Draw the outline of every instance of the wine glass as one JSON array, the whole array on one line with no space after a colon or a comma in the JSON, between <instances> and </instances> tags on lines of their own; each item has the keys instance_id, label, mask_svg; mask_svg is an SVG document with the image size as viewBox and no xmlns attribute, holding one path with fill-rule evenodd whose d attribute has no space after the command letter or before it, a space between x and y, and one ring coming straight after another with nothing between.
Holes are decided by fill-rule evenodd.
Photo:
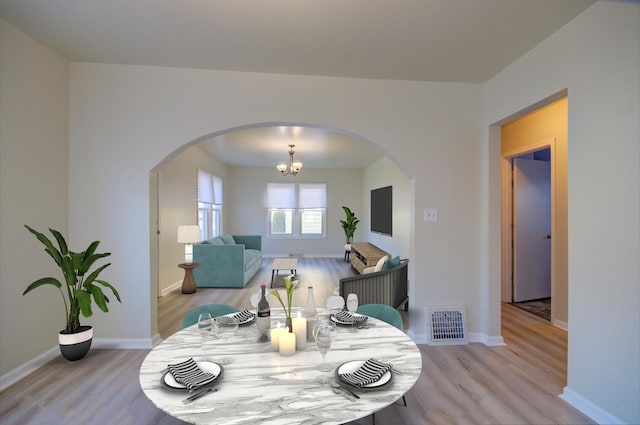
<instances>
[{"instance_id":1,"label":"wine glass","mask_svg":"<svg viewBox=\"0 0 640 425\"><path fill-rule=\"evenodd\" d=\"M358 298L356 294L352 293L351 293L347 295L347 300L346 302L348 311L353 314L357 311L358 305ZM354 325L356 320L352 320L351 324L351 328L352 332L355 331Z\"/></svg>"},{"instance_id":2,"label":"wine glass","mask_svg":"<svg viewBox=\"0 0 640 425\"><path fill-rule=\"evenodd\" d=\"M325 327L329 327L331 330L332 341L335 341L337 334L337 326L335 322L331 318L332 314L333 313L329 312L318 313L318 318L317 322L314 327L313 332L314 338L318 331L318 328L323 326Z\"/></svg>"},{"instance_id":3,"label":"wine glass","mask_svg":"<svg viewBox=\"0 0 640 425\"><path fill-rule=\"evenodd\" d=\"M234 335L237 330L239 326L238 318L230 315L223 318L225 319L216 318L215 323L215 332L218 337L223 339L224 343L225 351L225 357L221 361L222 364L228 364L233 362L233 359L227 356L228 339Z\"/></svg>"},{"instance_id":4,"label":"wine glass","mask_svg":"<svg viewBox=\"0 0 640 425\"><path fill-rule=\"evenodd\" d=\"M319 370L323 372L328 372L332 370L332 367L325 362L325 357L329 350L330 349L333 336L333 332L330 326L326 326L321 325L317 329L315 337L316 345L318 350L322 356L322 363L319 367ZM321 378L321 382L327 384L329 381L328 377L324 376Z\"/></svg>"},{"instance_id":5,"label":"wine glass","mask_svg":"<svg viewBox=\"0 0 640 425\"><path fill-rule=\"evenodd\" d=\"M197 328L202 340L202 347L206 357L206 349L205 344L207 339L210 335L213 328L213 321L210 313L200 313L197 324Z\"/></svg>"}]
</instances>

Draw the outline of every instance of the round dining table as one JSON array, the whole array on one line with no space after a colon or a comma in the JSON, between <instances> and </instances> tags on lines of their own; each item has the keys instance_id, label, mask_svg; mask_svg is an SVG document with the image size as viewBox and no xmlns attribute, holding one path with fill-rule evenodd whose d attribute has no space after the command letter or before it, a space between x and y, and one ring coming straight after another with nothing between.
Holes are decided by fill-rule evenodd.
<instances>
[{"instance_id":1,"label":"round dining table","mask_svg":"<svg viewBox=\"0 0 640 425\"><path fill-rule=\"evenodd\" d=\"M382 321L369 317L365 327L340 326L325 358L332 368L331 372L320 372L319 367L323 358L312 341L288 357L273 351L271 342L258 342L256 323L240 326L234 336L226 341L210 337L204 346L196 325L183 329L162 341L149 352L140 368L139 381L144 394L161 410L188 423L213 425L266 424L280 425L303 424L341 424L370 415L400 400L418 379L422 367L421 354L415 343L402 331ZM162 381L168 366L190 359L220 363L223 357L233 358L231 363L222 365L222 373L214 386L215 390L189 403L184 403L190 392L168 389ZM334 388L329 384L338 382L335 369L347 362L368 360L373 358L392 365L391 377L385 384L366 389L349 388L360 398L354 398L341 389ZM284 323L284 310L273 308L271 318L272 328L279 322ZM329 383L322 383L322 377L329 378ZM320 315L327 314L327 310L319 310Z\"/></svg>"}]
</instances>

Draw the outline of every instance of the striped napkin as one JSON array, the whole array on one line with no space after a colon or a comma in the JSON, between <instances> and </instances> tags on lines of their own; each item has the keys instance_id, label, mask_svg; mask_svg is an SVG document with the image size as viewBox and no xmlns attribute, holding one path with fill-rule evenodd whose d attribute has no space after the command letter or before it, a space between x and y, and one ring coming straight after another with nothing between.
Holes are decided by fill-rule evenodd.
<instances>
[{"instance_id":1,"label":"striped napkin","mask_svg":"<svg viewBox=\"0 0 640 425\"><path fill-rule=\"evenodd\" d=\"M386 372L392 370L392 365L384 363L374 359L368 359L359 367L355 371L348 373L339 373L339 378L343 381L351 385L358 387L362 387L379 381Z\"/></svg>"},{"instance_id":2,"label":"striped napkin","mask_svg":"<svg viewBox=\"0 0 640 425\"><path fill-rule=\"evenodd\" d=\"M205 372L197 365L193 358L192 358L180 363L168 365L169 371L176 381L181 384L185 385L190 392L198 388L211 383L217 378L216 374Z\"/></svg>"},{"instance_id":3,"label":"striped napkin","mask_svg":"<svg viewBox=\"0 0 640 425\"><path fill-rule=\"evenodd\" d=\"M226 323L230 322L230 318L233 317L237 319L239 324L241 324L254 319L255 318L255 314L247 310L242 311L232 315L228 315L220 316L215 319L222 323Z\"/></svg>"},{"instance_id":4,"label":"striped napkin","mask_svg":"<svg viewBox=\"0 0 640 425\"><path fill-rule=\"evenodd\" d=\"M358 323L366 321L368 317L364 315L355 315L352 313L348 311L341 311L335 315L336 320L342 323Z\"/></svg>"}]
</instances>

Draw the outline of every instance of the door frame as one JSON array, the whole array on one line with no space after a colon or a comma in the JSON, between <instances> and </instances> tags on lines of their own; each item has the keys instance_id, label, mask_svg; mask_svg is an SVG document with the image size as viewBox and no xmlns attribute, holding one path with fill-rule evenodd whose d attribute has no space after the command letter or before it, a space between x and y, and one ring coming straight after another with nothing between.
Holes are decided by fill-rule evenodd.
<instances>
[{"instance_id":1,"label":"door frame","mask_svg":"<svg viewBox=\"0 0 640 425\"><path fill-rule=\"evenodd\" d=\"M555 202L556 196L556 182L555 169L556 165L555 148L556 138L548 139L517 148L501 154L501 237L502 241L501 256L501 272L502 302L511 302L513 294L512 288L513 272L513 214L512 210L513 194L513 180L511 160L516 157L548 148L550 149L551 169L551 236L551 323L555 322L555 295L556 233Z\"/></svg>"}]
</instances>

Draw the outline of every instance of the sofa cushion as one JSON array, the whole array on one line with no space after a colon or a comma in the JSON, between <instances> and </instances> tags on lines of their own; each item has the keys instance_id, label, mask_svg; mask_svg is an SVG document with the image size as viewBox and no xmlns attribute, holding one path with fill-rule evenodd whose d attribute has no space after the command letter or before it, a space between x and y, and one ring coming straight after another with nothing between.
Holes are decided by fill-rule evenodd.
<instances>
[{"instance_id":1,"label":"sofa cushion","mask_svg":"<svg viewBox=\"0 0 640 425\"><path fill-rule=\"evenodd\" d=\"M207 244L218 245L222 245L224 244L221 238L220 237L216 237L202 242L200 243Z\"/></svg>"},{"instance_id":2,"label":"sofa cushion","mask_svg":"<svg viewBox=\"0 0 640 425\"><path fill-rule=\"evenodd\" d=\"M391 269L399 265L401 261L398 255L395 258L389 259L384 263L383 268L382 270L386 270Z\"/></svg>"},{"instance_id":3,"label":"sofa cushion","mask_svg":"<svg viewBox=\"0 0 640 425\"><path fill-rule=\"evenodd\" d=\"M221 236L220 237L224 244L236 244L236 242L232 235L228 234L226 234Z\"/></svg>"},{"instance_id":4,"label":"sofa cushion","mask_svg":"<svg viewBox=\"0 0 640 425\"><path fill-rule=\"evenodd\" d=\"M257 261L261 261L261 251L250 249L245 249L244 253L245 259L245 270L247 270L251 268Z\"/></svg>"}]
</instances>

